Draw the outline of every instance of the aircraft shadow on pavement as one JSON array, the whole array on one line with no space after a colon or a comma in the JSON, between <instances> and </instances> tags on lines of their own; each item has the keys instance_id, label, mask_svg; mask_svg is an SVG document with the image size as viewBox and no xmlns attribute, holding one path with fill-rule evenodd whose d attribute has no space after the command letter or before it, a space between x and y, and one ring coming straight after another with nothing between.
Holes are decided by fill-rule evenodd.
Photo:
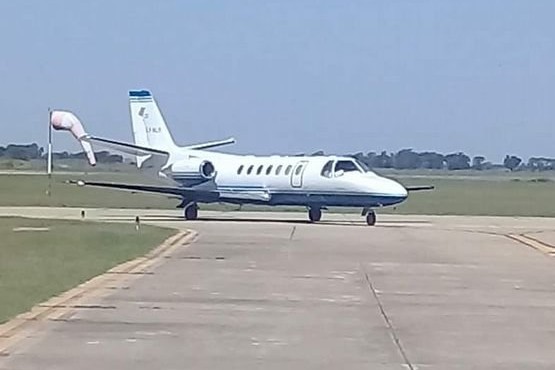
<instances>
[{"instance_id":1,"label":"aircraft shadow on pavement","mask_svg":"<svg viewBox=\"0 0 555 370\"><path fill-rule=\"evenodd\" d=\"M185 220L181 217L166 215L146 215L144 216L138 215L142 221L153 222L184 222L193 224L200 222L213 222L258 223L294 224L311 224L310 220L300 219L283 219L263 217L200 217L196 220ZM324 220L314 223L315 225L332 226L357 226L368 227L362 217L360 221L346 220ZM411 224L429 224L429 221L413 220L387 220L378 222L376 227L400 227ZM105 220L123 221L125 220L134 221L134 217L118 216L113 217L107 216Z\"/></svg>"}]
</instances>

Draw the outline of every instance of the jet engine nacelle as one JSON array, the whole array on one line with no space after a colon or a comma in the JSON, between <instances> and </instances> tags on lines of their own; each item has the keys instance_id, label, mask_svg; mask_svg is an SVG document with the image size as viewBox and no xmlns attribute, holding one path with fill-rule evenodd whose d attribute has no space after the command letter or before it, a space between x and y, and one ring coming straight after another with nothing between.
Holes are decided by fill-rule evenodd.
<instances>
[{"instance_id":1,"label":"jet engine nacelle","mask_svg":"<svg viewBox=\"0 0 555 370\"><path fill-rule=\"evenodd\" d=\"M190 158L188 159L174 163L171 167L171 177L178 182L184 182L188 184L201 183L213 179L217 173L214 166L210 161L197 158Z\"/></svg>"}]
</instances>

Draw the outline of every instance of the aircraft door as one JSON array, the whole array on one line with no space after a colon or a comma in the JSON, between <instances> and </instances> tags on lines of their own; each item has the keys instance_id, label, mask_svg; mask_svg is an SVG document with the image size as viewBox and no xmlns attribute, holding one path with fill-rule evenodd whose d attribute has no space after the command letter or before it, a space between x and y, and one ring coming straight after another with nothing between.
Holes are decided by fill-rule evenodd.
<instances>
[{"instance_id":1,"label":"aircraft door","mask_svg":"<svg viewBox=\"0 0 555 370\"><path fill-rule=\"evenodd\" d=\"M308 161L299 161L294 167L291 173L291 186L295 188L299 188L302 187L303 181L303 175L307 165Z\"/></svg>"}]
</instances>

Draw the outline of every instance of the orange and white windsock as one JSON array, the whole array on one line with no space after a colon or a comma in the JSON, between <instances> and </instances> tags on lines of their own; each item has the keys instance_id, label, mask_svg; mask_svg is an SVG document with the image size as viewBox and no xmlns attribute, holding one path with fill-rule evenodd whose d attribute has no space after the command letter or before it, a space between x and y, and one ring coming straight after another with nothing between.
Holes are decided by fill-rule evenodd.
<instances>
[{"instance_id":1,"label":"orange and white windsock","mask_svg":"<svg viewBox=\"0 0 555 370\"><path fill-rule=\"evenodd\" d=\"M90 142L86 141L88 136L81 122L72 112L57 110L51 112L51 125L56 130L70 131L75 138L79 141L89 161L89 162L93 167L96 163L96 159Z\"/></svg>"}]
</instances>

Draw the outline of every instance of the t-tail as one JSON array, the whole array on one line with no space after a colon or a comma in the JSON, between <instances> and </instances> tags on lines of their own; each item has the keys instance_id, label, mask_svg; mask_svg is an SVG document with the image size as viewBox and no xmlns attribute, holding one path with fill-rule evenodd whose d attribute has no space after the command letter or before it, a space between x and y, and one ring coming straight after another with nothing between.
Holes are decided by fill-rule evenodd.
<instances>
[{"instance_id":1,"label":"t-tail","mask_svg":"<svg viewBox=\"0 0 555 370\"><path fill-rule=\"evenodd\" d=\"M170 153L175 152L178 148L174 141L160 110L150 91L146 90L134 90L129 92L129 101L134 140L135 144L141 146L165 151Z\"/></svg>"},{"instance_id":2,"label":"t-tail","mask_svg":"<svg viewBox=\"0 0 555 370\"><path fill-rule=\"evenodd\" d=\"M180 150L198 150L214 148L235 143L235 139L233 138L179 147L175 143L162 114L151 92L147 90L130 90L129 97L130 111L133 129L134 141L136 145L165 151L169 153L174 153Z\"/></svg>"},{"instance_id":3,"label":"t-tail","mask_svg":"<svg viewBox=\"0 0 555 370\"><path fill-rule=\"evenodd\" d=\"M70 131L76 139L80 142L92 165L96 163L91 143L97 144L105 148L137 157L137 167L150 169L158 173L171 165L175 159L191 155L190 151L208 149L234 143L234 138L178 147L174 141L162 114L150 91L146 90L131 90L129 94L130 109L134 140L133 144L95 136L87 134L82 124L74 113L67 111L55 111L51 113L51 124L55 129Z\"/></svg>"}]
</instances>

